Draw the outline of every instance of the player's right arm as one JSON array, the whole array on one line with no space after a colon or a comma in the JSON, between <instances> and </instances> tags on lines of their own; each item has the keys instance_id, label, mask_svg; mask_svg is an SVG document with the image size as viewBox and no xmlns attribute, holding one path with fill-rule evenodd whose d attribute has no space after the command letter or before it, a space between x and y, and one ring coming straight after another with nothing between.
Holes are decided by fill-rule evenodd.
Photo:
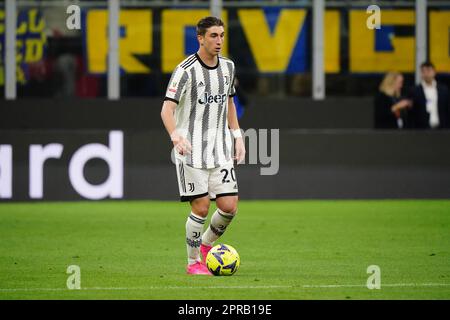
<instances>
[{"instance_id":1,"label":"player's right arm","mask_svg":"<svg viewBox=\"0 0 450 320\"><path fill-rule=\"evenodd\" d=\"M168 85L161 113L161 117L165 127L177 152L182 155L184 155L191 152L191 146L189 141L176 130L176 123L174 114L175 110L185 91L185 87L188 80L188 75L185 69L180 67L177 67L172 75Z\"/></svg>"},{"instance_id":2,"label":"player's right arm","mask_svg":"<svg viewBox=\"0 0 450 320\"><path fill-rule=\"evenodd\" d=\"M182 155L186 154L191 152L191 146L188 140L179 134L176 130L176 123L174 114L177 104L170 100L165 100L162 107L161 113L161 117L164 125L170 137L177 152Z\"/></svg>"}]
</instances>

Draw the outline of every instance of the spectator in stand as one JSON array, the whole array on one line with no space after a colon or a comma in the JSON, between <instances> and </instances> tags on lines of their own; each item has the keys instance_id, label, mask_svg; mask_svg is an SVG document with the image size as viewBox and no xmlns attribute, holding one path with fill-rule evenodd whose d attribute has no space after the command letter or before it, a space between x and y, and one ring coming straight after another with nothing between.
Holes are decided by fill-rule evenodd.
<instances>
[{"instance_id":1,"label":"spectator in stand","mask_svg":"<svg viewBox=\"0 0 450 320\"><path fill-rule=\"evenodd\" d=\"M382 128L387 129L402 128L406 127L407 115L408 110L411 106L411 101L408 99L402 98L401 93L403 85L403 77L401 73L395 72L388 72L385 76L380 85L379 90L374 99L374 108L375 128Z\"/></svg>"},{"instance_id":2,"label":"spectator in stand","mask_svg":"<svg viewBox=\"0 0 450 320\"><path fill-rule=\"evenodd\" d=\"M425 62L421 64L421 76L422 80L420 84L414 87L410 95L412 101L411 120L412 128L421 129L439 129L450 128L450 114L449 95L448 88L443 84L437 82L435 78L436 72L434 65L430 62Z\"/></svg>"}]
</instances>

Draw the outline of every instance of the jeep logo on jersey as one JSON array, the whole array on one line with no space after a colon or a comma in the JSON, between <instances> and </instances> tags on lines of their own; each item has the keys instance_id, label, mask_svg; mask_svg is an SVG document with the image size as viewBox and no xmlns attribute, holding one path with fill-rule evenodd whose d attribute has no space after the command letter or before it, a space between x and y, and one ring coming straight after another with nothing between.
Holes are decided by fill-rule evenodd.
<instances>
[{"instance_id":1,"label":"jeep logo on jersey","mask_svg":"<svg viewBox=\"0 0 450 320\"><path fill-rule=\"evenodd\" d=\"M203 101L201 97L198 101L200 104L204 104L208 103L209 104L213 103L213 102L222 104L225 102L226 98L226 94L219 95L221 94L215 95L211 95L207 92L204 92Z\"/></svg>"}]
</instances>

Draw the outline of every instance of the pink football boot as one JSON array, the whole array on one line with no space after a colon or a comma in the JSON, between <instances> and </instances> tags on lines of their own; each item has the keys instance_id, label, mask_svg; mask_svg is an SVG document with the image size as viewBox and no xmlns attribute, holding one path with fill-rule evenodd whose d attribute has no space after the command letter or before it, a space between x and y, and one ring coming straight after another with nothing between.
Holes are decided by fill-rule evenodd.
<instances>
[{"instance_id":1,"label":"pink football boot","mask_svg":"<svg viewBox=\"0 0 450 320\"><path fill-rule=\"evenodd\" d=\"M212 246L208 246L203 244L201 244L200 249L202 256L202 262L205 266L206 264L206 258L209 251L211 250Z\"/></svg>"},{"instance_id":2,"label":"pink football boot","mask_svg":"<svg viewBox=\"0 0 450 320\"><path fill-rule=\"evenodd\" d=\"M188 265L186 269L187 270L187 274L196 275L212 275L204 264L200 262L196 262L195 264Z\"/></svg>"}]
</instances>

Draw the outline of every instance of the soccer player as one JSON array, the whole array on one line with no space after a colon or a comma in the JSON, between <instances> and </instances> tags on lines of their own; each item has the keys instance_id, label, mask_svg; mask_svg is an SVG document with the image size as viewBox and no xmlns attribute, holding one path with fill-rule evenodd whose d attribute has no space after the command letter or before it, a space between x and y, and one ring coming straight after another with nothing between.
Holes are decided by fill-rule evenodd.
<instances>
[{"instance_id":1,"label":"soccer player","mask_svg":"<svg viewBox=\"0 0 450 320\"><path fill-rule=\"evenodd\" d=\"M238 196L238 188L234 166L234 159L239 165L243 160L246 152L238 121L233 98L235 94L234 82L235 74L235 65L231 60L220 55L224 42L224 22L217 17L205 17L197 23L198 52L188 57L179 64L174 71L168 85L161 113L162 120L174 146L177 177L181 201L190 201L191 210L186 223L186 236L188 263L186 270L188 274L211 275L205 264L206 256L216 240L223 234L237 212ZM210 225L203 234L203 229L208 213L210 202L215 198L217 209L212 215ZM234 140L234 157L232 153L232 136Z\"/></svg>"}]
</instances>

